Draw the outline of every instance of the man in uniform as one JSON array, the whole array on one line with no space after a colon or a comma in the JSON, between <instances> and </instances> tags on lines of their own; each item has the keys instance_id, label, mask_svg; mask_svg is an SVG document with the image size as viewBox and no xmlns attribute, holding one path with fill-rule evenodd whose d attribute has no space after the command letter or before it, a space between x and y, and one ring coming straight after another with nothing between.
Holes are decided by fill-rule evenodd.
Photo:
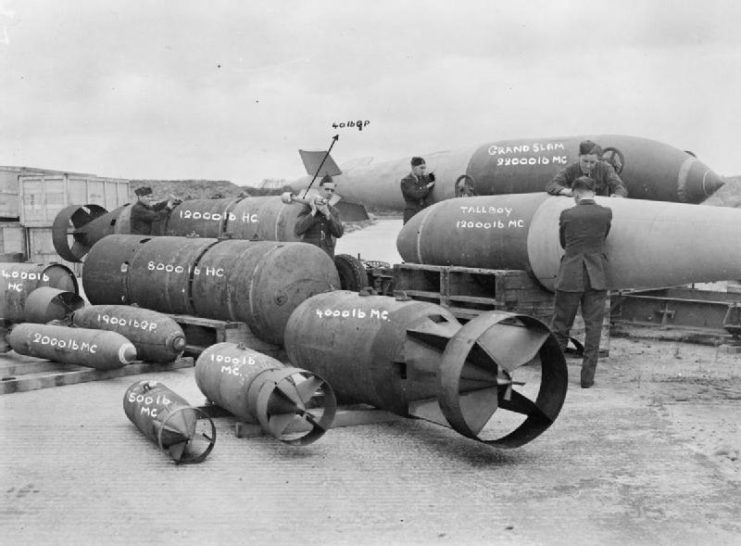
<instances>
[{"instance_id":1,"label":"man in uniform","mask_svg":"<svg viewBox=\"0 0 741 546\"><path fill-rule=\"evenodd\" d=\"M580 142L579 151L579 160L569 165L556 174L552 180L546 187L547 194L555 195L572 196L572 184L578 178L584 176L592 178L595 182L595 194L600 196L621 197L627 197L628 193L622 181L611 165L605 161L601 160L602 151L601 147L590 140Z\"/></svg>"},{"instance_id":2,"label":"man in uniform","mask_svg":"<svg viewBox=\"0 0 741 546\"><path fill-rule=\"evenodd\" d=\"M141 187L134 190L137 197L137 202L131 207L130 218L130 224L131 234L148 235L152 235L152 226L155 220L165 217L174 207L175 199L171 195L170 200L153 203L152 198L152 190L148 187Z\"/></svg>"},{"instance_id":3,"label":"man in uniform","mask_svg":"<svg viewBox=\"0 0 741 546\"><path fill-rule=\"evenodd\" d=\"M417 213L429 205L428 196L435 184L435 177L433 173L426 175L426 164L424 159L420 157L412 157L411 162L412 172L401 180L401 191L405 201L405 207L403 217L403 223L405 224Z\"/></svg>"},{"instance_id":4,"label":"man in uniform","mask_svg":"<svg viewBox=\"0 0 741 546\"><path fill-rule=\"evenodd\" d=\"M321 199L312 201L312 205L305 205L297 220L294 230L296 235L303 236L303 242L313 244L326 252L330 257L334 257L336 238L342 237L344 230L338 210L329 204L336 190L335 184L330 176L326 175L321 179L319 189Z\"/></svg>"},{"instance_id":5,"label":"man in uniform","mask_svg":"<svg viewBox=\"0 0 741 546\"><path fill-rule=\"evenodd\" d=\"M560 245L565 249L555 284L556 293L551 327L563 351L566 347L577 310L580 306L585 325L585 339L581 378L582 389L593 386L598 357L605 303L607 294L605 241L611 226L612 210L594 203L594 181L588 177L578 177L571 187L576 206L561 211L559 222Z\"/></svg>"}]
</instances>

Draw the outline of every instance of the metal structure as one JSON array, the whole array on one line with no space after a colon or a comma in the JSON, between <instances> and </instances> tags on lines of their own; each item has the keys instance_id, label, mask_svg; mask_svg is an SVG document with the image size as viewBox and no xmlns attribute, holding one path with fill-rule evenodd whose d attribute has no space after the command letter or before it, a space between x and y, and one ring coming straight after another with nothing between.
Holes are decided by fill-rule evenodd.
<instances>
[{"instance_id":1,"label":"metal structure","mask_svg":"<svg viewBox=\"0 0 741 546\"><path fill-rule=\"evenodd\" d=\"M319 248L304 243L258 242L239 240L220 240L208 238L156 237L129 235L111 235L97 242L87 257L83 273L83 285L89 301L94 304L133 304L165 313L191 315L208 318L245 322L256 336L266 342L281 345L283 341L283 330L290 314L305 299L318 293L336 289L341 285L333 260Z\"/></svg>"},{"instance_id":2,"label":"metal structure","mask_svg":"<svg viewBox=\"0 0 741 546\"><path fill-rule=\"evenodd\" d=\"M136 348L138 359L148 362L157 363L166 363L175 361L183 352L186 346L185 334L179 324L169 317L154 311L137 307L122 305L95 305L76 310L72 315L71 319L74 326L82 328L105 330L116 332L130 340Z\"/></svg>"},{"instance_id":3,"label":"metal structure","mask_svg":"<svg viewBox=\"0 0 741 546\"><path fill-rule=\"evenodd\" d=\"M25 320L25 303L30 293L40 287L47 286L78 294L77 280L73 272L68 268L60 264L51 264L47 265L32 263L0 263L0 319L13 322L21 322Z\"/></svg>"},{"instance_id":4,"label":"metal structure","mask_svg":"<svg viewBox=\"0 0 741 546\"><path fill-rule=\"evenodd\" d=\"M317 440L329 429L335 416L336 406L335 396L329 384L316 374L295 367L287 367L277 360L242 345L224 342L210 346L197 358L195 376L198 387L209 400L247 422L259 422L263 430L285 443L293 445L307 445Z\"/></svg>"},{"instance_id":5,"label":"metal structure","mask_svg":"<svg viewBox=\"0 0 741 546\"><path fill-rule=\"evenodd\" d=\"M123 401L124 411L131 422L149 439L156 443L162 451L167 451L176 463L200 463L207 457L215 445L216 431L213 421L203 410L192 406L186 400L158 381L148 381L144 380L133 384L126 391Z\"/></svg>"},{"instance_id":6,"label":"metal structure","mask_svg":"<svg viewBox=\"0 0 741 546\"><path fill-rule=\"evenodd\" d=\"M461 198L438 203L419 212L403 227L397 239L398 252L406 262L436 265L451 265L492 269L519 269L529 271L545 288L552 290L563 252L559 242L559 217L562 210L575 205L572 198L533 194ZM696 206L685 204L597 197L597 203L613 209L612 227L606 241L608 289L654 288L741 278L741 254L737 243L741 235L741 211L732 208Z\"/></svg>"},{"instance_id":7,"label":"metal structure","mask_svg":"<svg viewBox=\"0 0 741 546\"><path fill-rule=\"evenodd\" d=\"M484 314L463 325L447 310L435 304L340 291L310 297L294 311L286 327L285 344L290 362L323 376L333 386L341 402L366 403L403 416L420 418L451 428L464 435L489 445L506 448L518 447L536 438L554 422L563 404L567 388L567 370L565 360L556 340L544 324L529 316L496 311Z\"/></svg>"},{"instance_id":8,"label":"metal structure","mask_svg":"<svg viewBox=\"0 0 741 546\"><path fill-rule=\"evenodd\" d=\"M42 286L32 291L27 297L24 306L24 316L26 322L45 323L56 320L66 320L71 314L85 305L85 301L75 292L67 291L47 286Z\"/></svg>"},{"instance_id":9,"label":"metal structure","mask_svg":"<svg viewBox=\"0 0 741 546\"><path fill-rule=\"evenodd\" d=\"M628 189L631 198L675 202L700 203L724 184L723 179L691 154L660 142L643 138L623 135L583 135L567 137L500 140L458 150L421 154L426 159L428 170L436 175L436 184L431 194L433 202L443 201L457 196L456 187L465 182L478 195L496 195L518 193L542 192L555 174L562 168L578 159L578 147L581 140L590 139L601 145L605 152L602 157L614 165ZM400 179L410 172L409 157L391 161L360 161L342 166L343 174L336 177L339 192L344 199L382 208L403 209L404 203L400 190ZM309 180L305 177L290 185L296 190L306 186Z\"/></svg>"},{"instance_id":10,"label":"metal structure","mask_svg":"<svg viewBox=\"0 0 741 546\"><path fill-rule=\"evenodd\" d=\"M85 366L103 370L119 368L134 361L137 356L136 349L130 341L118 333L98 330L29 323L24 323L13 326L7 340L12 349L19 354L51 360L57 362Z\"/></svg>"}]
</instances>

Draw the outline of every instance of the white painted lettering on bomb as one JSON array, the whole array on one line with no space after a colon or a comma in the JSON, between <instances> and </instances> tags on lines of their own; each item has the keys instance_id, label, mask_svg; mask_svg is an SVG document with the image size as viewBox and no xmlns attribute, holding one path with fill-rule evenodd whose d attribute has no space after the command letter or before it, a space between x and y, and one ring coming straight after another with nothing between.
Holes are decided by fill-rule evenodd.
<instances>
[{"instance_id":1,"label":"white painted lettering on bomb","mask_svg":"<svg viewBox=\"0 0 741 546\"><path fill-rule=\"evenodd\" d=\"M0 276L8 279L29 280L41 280L45 282L49 281L48 275L40 273L35 272L19 271L11 271L9 272L3 269L4 270L0 270Z\"/></svg>"},{"instance_id":2,"label":"white painted lettering on bomb","mask_svg":"<svg viewBox=\"0 0 741 546\"><path fill-rule=\"evenodd\" d=\"M510 220L496 220L488 221L460 220L456 221L455 227L463 229L482 229L486 230L497 229L502 229L525 228L525 221L521 219L512 219Z\"/></svg>"},{"instance_id":3,"label":"white painted lettering on bomb","mask_svg":"<svg viewBox=\"0 0 741 546\"><path fill-rule=\"evenodd\" d=\"M158 406L168 406L172 401L168 399L166 395L160 394L155 397L142 394L138 394L131 392L133 393L129 393L128 400L131 403L136 403L141 405L140 410L140 414L146 414L152 417L157 417L160 407L152 407L153 405Z\"/></svg>"},{"instance_id":4,"label":"white painted lettering on bomb","mask_svg":"<svg viewBox=\"0 0 741 546\"><path fill-rule=\"evenodd\" d=\"M211 362L222 363L235 366L244 365L255 365L256 361L254 357L249 355L245 355L241 357L217 354L210 354ZM229 373L235 375L240 375L236 369L236 368L233 369L228 366L221 366L221 373Z\"/></svg>"},{"instance_id":5,"label":"white painted lettering on bomb","mask_svg":"<svg viewBox=\"0 0 741 546\"><path fill-rule=\"evenodd\" d=\"M226 219L232 222L237 221L238 217L233 213L218 213L195 211L187 209L178 211L180 219L205 220L220 221ZM252 214L247 213L242 214L241 221L244 223L259 223L259 218L257 214Z\"/></svg>"},{"instance_id":6,"label":"white painted lettering on bomb","mask_svg":"<svg viewBox=\"0 0 741 546\"><path fill-rule=\"evenodd\" d=\"M499 146L495 144L490 146L488 150L489 155L509 155L525 153L538 153L556 151L565 151L565 146L562 142L548 143L537 143L509 146Z\"/></svg>"},{"instance_id":7,"label":"white painted lettering on bomb","mask_svg":"<svg viewBox=\"0 0 741 546\"><path fill-rule=\"evenodd\" d=\"M92 354L97 354L98 345L85 342L79 342L73 339L62 339L52 336L44 335L40 333L34 333L33 336L32 342L42 345L48 345L60 348L83 352L88 352Z\"/></svg>"},{"instance_id":8,"label":"white painted lettering on bomb","mask_svg":"<svg viewBox=\"0 0 741 546\"><path fill-rule=\"evenodd\" d=\"M113 326L132 327L136 329L141 329L147 331L154 331L158 326L156 322L151 322L146 320L130 319L102 314L104 315L98 314L97 319L99 323L104 323Z\"/></svg>"},{"instance_id":9,"label":"white painted lettering on bomb","mask_svg":"<svg viewBox=\"0 0 741 546\"><path fill-rule=\"evenodd\" d=\"M365 318L389 321L389 311L385 310L372 309L368 310L354 308L352 309L327 309L323 310L317 309L316 313L319 318L365 319Z\"/></svg>"},{"instance_id":10,"label":"white painted lettering on bomb","mask_svg":"<svg viewBox=\"0 0 741 546\"><path fill-rule=\"evenodd\" d=\"M462 213L465 213L469 214L473 213L478 214L505 214L508 218L514 209L507 207L481 206L482 205L473 206L461 205L460 208Z\"/></svg>"},{"instance_id":11,"label":"white painted lettering on bomb","mask_svg":"<svg viewBox=\"0 0 741 546\"><path fill-rule=\"evenodd\" d=\"M159 262L149 261L146 268L150 271L162 271L168 273L184 274L185 273L189 274L192 271L194 275L204 274L210 276L223 277L225 273L223 268L206 267L206 268L195 266L197 267L184 267L180 265L166 264Z\"/></svg>"}]
</instances>

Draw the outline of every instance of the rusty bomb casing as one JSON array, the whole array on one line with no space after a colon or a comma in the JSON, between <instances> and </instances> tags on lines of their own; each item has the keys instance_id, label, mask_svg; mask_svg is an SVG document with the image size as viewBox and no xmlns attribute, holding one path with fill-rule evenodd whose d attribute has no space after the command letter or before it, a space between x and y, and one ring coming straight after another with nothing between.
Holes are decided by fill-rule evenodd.
<instances>
[{"instance_id":1,"label":"rusty bomb casing","mask_svg":"<svg viewBox=\"0 0 741 546\"><path fill-rule=\"evenodd\" d=\"M347 291L334 291L309 298L293 312L286 327L285 346L291 363L323 376L332 385L342 403L366 403L403 416L420 418L451 428L464 435L490 445L507 448L521 446L541 434L553 423L563 404L567 387L567 371L564 357L548 327L533 317L501 312L484 313L463 326L446 308L427 302L397 300L386 296L369 296Z\"/></svg>"},{"instance_id":2,"label":"rusty bomb casing","mask_svg":"<svg viewBox=\"0 0 741 546\"><path fill-rule=\"evenodd\" d=\"M214 447L216 436L214 423L203 410L192 406L182 397L158 381L142 380L131 385L126 391L123 401L124 411L131 422L149 439L158 445L163 451L167 451L176 463L197 463L203 461Z\"/></svg>"},{"instance_id":3,"label":"rusty bomb casing","mask_svg":"<svg viewBox=\"0 0 741 546\"><path fill-rule=\"evenodd\" d=\"M25 318L25 306L28 295L38 288L46 286L78 294L78 287L77 280L73 272L66 266L59 264L11 263L0 263L0 318L12 322L23 322Z\"/></svg>"},{"instance_id":4,"label":"rusty bomb casing","mask_svg":"<svg viewBox=\"0 0 741 546\"><path fill-rule=\"evenodd\" d=\"M24 307L25 322L44 323L56 320L65 320L76 310L84 307L85 301L77 293L58 289L47 286L43 286L34 290L27 296Z\"/></svg>"},{"instance_id":5,"label":"rusty bomb casing","mask_svg":"<svg viewBox=\"0 0 741 546\"><path fill-rule=\"evenodd\" d=\"M119 333L131 341L136 348L138 359L153 363L167 363L176 360L184 351L186 344L185 334L179 324L169 317L158 312L142 308L123 305L95 305L76 310L72 315L72 324L77 327L82 328L106 330Z\"/></svg>"},{"instance_id":6,"label":"rusty bomb casing","mask_svg":"<svg viewBox=\"0 0 741 546\"><path fill-rule=\"evenodd\" d=\"M97 243L89 253L83 273L83 286L90 303L134 304L160 312L245 322L256 336L269 343L282 344L284 328L290 314L303 300L315 294L339 288L340 282L333 260L317 247L310 244L199 238L110 235Z\"/></svg>"},{"instance_id":7,"label":"rusty bomb casing","mask_svg":"<svg viewBox=\"0 0 741 546\"><path fill-rule=\"evenodd\" d=\"M279 361L242 345L224 342L209 346L197 359L195 376L198 387L209 400L230 412L243 421L255 423L259 422L263 430L280 440L291 445L306 445L315 441L323 435L331 425L336 411L335 395L329 384L316 374L300 369L286 366Z\"/></svg>"},{"instance_id":8,"label":"rusty bomb casing","mask_svg":"<svg viewBox=\"0 0 741 546\"><path fill-rule=\"evenodd\" d=\"M552 291L563 251L559 241L559 216L564 209L575 206L574 199L540 193L463 198L441 202L425 209L413 217L402 229L397 238L397 248L404 261L412 263L498 269L519 269L529 271L546 288ZM741 250L737 242L741 237L741 211L731 208L613 198L596 197L596 202L611 209L613 215L611 229L606 240L608 290L667 287L697 282L709 282L741 278Z\"/></svg>"},{"instance_id":9,"label":"rusty bomb casing","mask_svg":"<svg viewBox=\"0 0 741 546\"><path fill-rule=\"evenodd\" d=\"M15 325L7 337L8 342L14 351L20 354L65 363L90 367L102 370L119 368L134 361L137 355L134 345L127 339L118 333L98 330L29 323Z\"/></svg>"}]
</instances>

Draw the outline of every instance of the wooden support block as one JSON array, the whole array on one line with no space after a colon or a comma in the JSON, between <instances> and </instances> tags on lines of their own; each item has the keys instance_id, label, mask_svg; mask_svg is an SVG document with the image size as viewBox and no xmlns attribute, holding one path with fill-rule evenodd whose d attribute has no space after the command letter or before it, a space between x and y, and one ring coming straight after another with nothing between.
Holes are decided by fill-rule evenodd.
<instances>
[{"instance_id":1,"label":"wooden support block","mask_svg":"<svg viewBox=\"0 0 741 546\"><path fill-rule=\"evenodd\" d=\"M0 378L0 394L6 394L101 380L113 378L152 372L161 372L193 366L193 358L183 357L171 363L165 364L158 364L146 363L138 361L120 368L109 370L102 370L69 364L57 363L35 359L35 362L22 362L15 365L7 365L4 369ZM13 369L13 373L7 372Z\"/></svg>"}]
</instances>

